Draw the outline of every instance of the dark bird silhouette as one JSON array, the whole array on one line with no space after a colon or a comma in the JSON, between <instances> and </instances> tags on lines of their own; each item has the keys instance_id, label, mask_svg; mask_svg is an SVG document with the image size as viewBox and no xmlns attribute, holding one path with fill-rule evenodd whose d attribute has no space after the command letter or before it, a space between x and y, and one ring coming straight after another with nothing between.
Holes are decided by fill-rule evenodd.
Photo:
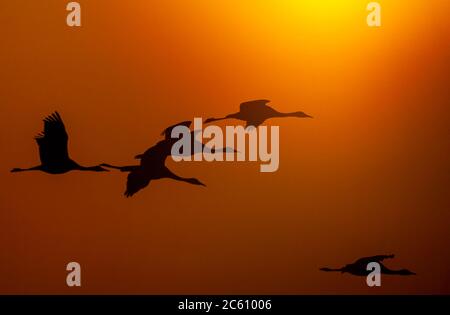
<instances>
[{"instance_id":1,"label":"dark bird silhouette","mask_svg":"<svg viewBox=\"0 0 450 315\"><path fill-rule=\"evenodd\" d=\"M107 164L101 164L104 166L117 169L123 172L129 172L127 179L126 190L124 194L126 197L130 197L142 189L149 185L150 181L165 178L181 181L196 185L207 186L195 178L187 178L178 176L166 167L165 163L166 159L170 154L170 149L171 147L166 140L162 140L139 156L140 161L140 165L122 166L115 166Z\"/></svg>"},{"instance_id":2,"label":"dark bird silhouette","mask_svg":"<svg viewBox=\"0 0 450 315\"><path fill-rule=\"evenodd\" d=\"M170 153L166 140L163 140L140 156L141 163L139 168L133 170L128 174L125 196L130 197L140 190L144 188L149 184L151 180L166 178L186 182L195 185L207 186L195 178L186 178L178 176L166 167L165 162L167 157Z\"/></svg>"},{"instance_id":3,"label":"dark bird silhouette","mask_svg":"<svg viewBox=\"0 0 450 315\"><path fill-rule=\"evenodd\" d=\"M248 101L240 104L240 111L236 113L230 114L221 118L209 118L205 120L205 123L226 119L232 118L245 121L247 126L253 126L257 127L261 124L266 120L270 118L281 117L290 117L309 118L313 118L301 111L294 112L288 113L282 113L277 111L271 107L266 104L270 102L269 100L254 100L252 101Z\"/></svg>"},{"instance_id":4,"label":"dark bird silhouette","mask_svg":"<svg viewBox=\"0 0 450 315\"><path fill-rule=\"evenodd\" d=\"M63 122L58 112L55 112L44 119L44 131L37 135L35 139L39 147L39 152L41 164L40 165L24 169L20 168L15 168L10 171L13 172L17 172L37 170L52 174L62 174L73 170L86 171L96 171L94 172L109 171L99 165L86 167L78 164L69 157L68 150L68 136Z\"/></svg>"},{"instance_id":5,"label":"dark bird silhouette","mask_svg":"<svg viewBox=\"0 0 450 315\"><path fill-rule=\"evenodd\" d=\"M204 149L208 147L203 143L197 140L197 136L200 130L193 130L189 133L191 138L190 141L191 145L190 152L180 152L174 153L178 156L182 156L195 155L193 154L204 152ZM168 127L162 131L161 135L164 136L168 146L172 147L172 145L176 143L179 139L177 138L172 138L171 135L172 131L175 127L182 126L189 128L193 122L189 121L184 121L177 124ZM232 153L238 152L232 148L228 147L222 148L210 148L209 152L213 153L217 152ZM141 155L137 155L136 158L140 158Z\"/></svg>"},{"instance_id":6,"label":"dark bird silhouette","mask_svg":"<svg viewBox=\"0 0 450 315\"><path fill-rule=\"evenodd\" d=\"M140 190L149 185L150 181L165 178L181 181L196 185L207 186L195 178L187 178L178 176L166 167L165 162L167 157L171 155L171 150L172 146L178 139L171 138L171 132L174 127L181 125L189 127L191 123L189 120L166 128L162 133L165 137L165 139L160 141L155 145L150 148L143 153L134 157L140 160L140 165L119 166L115 166L108 164L102 164L102 166L117 169L123 172L129 172L127 179L126 190L124 194L127 197L131 197ZM190 154L194 154L194 150L192 150ZM191 135L195 134L191 131Z\"/></svg>"},{"instance_id":7,"label":"dark bird silhouette","mask_svg":"<svg viewBox=\"0 0 450 315\"><path fill-rule=\"evenodd\" d=\"M348 264L344 267L335 269L331 268L320 268L320 270L328 272L334 271L344 273L346 272L358 276L366 276L373 271L367 269L367 265L371 262L376 262L380 264L380 271L382 274L393 275L415 275L415 273L410 271L406 269L394 270L389 269L380 262L385 259L394 258L394 255L376 255L378 256L367 257L359 259L352 264Z\"/></svg>"},{"instance_id":8,"label":"dark bird silhouette","mask_svg":"<svg viewBox=\"0 0 450 315\"><path fill-rule=\"evenodd\" d=\"M162 131L161 135L165 136L165 139L160 141L154 146L153 146L143 153L135 156L135 159L141 160L146 154L150 155L154 151L156 146L159 148L159 152L162 156L160 158L164 160L171 154L171 150L172 146L178 139L172 139L171 136L172 129L178 126L184 126L189 128L191 121L185 121L168 127ZM104 163L100 165L103 166L120 170L122 172L129 172L140 169L141 165L116 166L109 164Z\"/></svg>"}]
</instances>

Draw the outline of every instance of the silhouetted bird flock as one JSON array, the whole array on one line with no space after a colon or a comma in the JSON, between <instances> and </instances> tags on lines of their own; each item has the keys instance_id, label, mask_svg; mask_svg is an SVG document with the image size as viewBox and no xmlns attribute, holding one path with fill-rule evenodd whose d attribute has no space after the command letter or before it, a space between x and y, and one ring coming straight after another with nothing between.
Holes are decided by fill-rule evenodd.
<instances>
[{"instance_id":1,"label":"silhouetted bird flock","mask_svg":"<svg viewBox=\"0 0 450 315\"><path fill-rule=\"evenodd\" d=\"M198 179L181 177L173 173L165 164L166 160L171 154L171 148L178 139L171 138L172 129L178 126L191 127L191 121L185 121L166 128L161 134L165 138L141 154L134 156L141 162L137 165L115 166L104 163L93 166L81 166L69 157L68 148L68 136L59 112L55 112L44 119L44 130L34 138L39 146L40 165L28 168L13 168L11 172L33 171L34 170L41 171L51 174L61 174L76 170L82 171L105 172L109 168L118 169L122 172L129 172L124 195L130 197L147 186L153 180L167 178L196 185L207 186ZM255 100L246 102L240 104L240 111L236 113L227 115L221 118L207 118L204 123L208 123L225 119L236 119L244 121L246 125L258 127L267 119L277 117L288 117L313 118L303 112L283 113L279 112L267 105L268 100ZM378 262L381 268L380 273L391 275L416 275L407 269L391 270L380 262L388 258L393 258L395 255L379 255L360 259L341 268L320 268L320 270L328 272L333 271L344 273L349 273L356 276L366 276L371 272L367 270L367 265L371 262ZM192 147L189 154L195 154L195 131L191 131L191 143ZM224 152L237 152L231 148L218 149ZM200 148L204 149L205 145L202 143Z\"/></svg>"},{"instance_id":2,"label":"silhouetted bird flock","mask_svg":"<svg viewBox=\"0 0 450 315\"><path fill-rule=\"evenodd\" d=\"M118 169L123 172L129 172L124 195L129 198L142 189L149 185L150 181L164 178L168 178L196 185L207 186L196 178L187 178L178 176L168 169L165 163L167 158L171 153L172 146L179 139L171 138L172 129L178 126L191 127L191 121L185 121L167 128L161 133L165 138L141 154L134 157L140 161L139 165L123 166L115 166L104 163L95 166L85 167L78 164L69 157L68 150L68 136L63 122L59 113L55 112L44 119L44 131L35 138L39 147L41 165L24 169L14 168L10 172L17 172L37 170L52 174L62 174L74 170L102 172L106 171L110 168ZM246 126L258 126L268 119L276 117L290 117L313 118L303 112L285 113L279 112L267 105L268 100L254 100L241 103L239 112L220 118L206 118L205 123L231 118L242 120L246 122ZM195 129L191 134L192 140L190 154L195 154ZM237 152L232 148L214 149L224 152ZM204 149L205 145L202 143L200 148Z\"/></svg>"}]
</instances>

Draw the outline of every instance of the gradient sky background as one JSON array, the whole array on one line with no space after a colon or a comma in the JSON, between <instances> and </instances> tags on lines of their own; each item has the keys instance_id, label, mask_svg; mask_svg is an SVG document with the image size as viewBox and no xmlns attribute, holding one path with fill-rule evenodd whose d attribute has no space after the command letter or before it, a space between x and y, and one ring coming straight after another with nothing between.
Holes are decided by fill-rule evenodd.
<instances>
[{"instance_id":1,"label":"gradient sky background","mask_svg":"<svg viewBox=\"0 0 450 315\"><path fill-rule=\"evenodd\" d=\"M412 0L382 1L382 28L369 28L366 23L368 0L330 1L229 0L152 1L82 0L82 28L71 28L66 25L66 1L14 1L0 3L0 60L1 164L0 181L0 293L244 294L345 294L450 293L450 208L449 200L450 168L450 77L450 2L446 0ZM195 176L208 184L207 189L167 180L158 180L129 200L123 197L126 174L115 172L102 174L74 172L57 176L36 172L12 174L10 168L38 165L38 152L33 137L43 129L41 118L58 109L68 129L70 155L81 164L132 164L133 158L160 139L159 132L170 124L196 117L221 116L235 111L241 101L267 97L278 111L302 110L314 116L315 120L273 119L268 123L280 126L280 167L277 173L259 173L259 163L168 163L179 176ZM339 267L360 257L394 253L398 257L385 263L392 268L409 268L419 275L412 277L383 277L381 288L367 288L364 278L318 271L323 266ZM67 288L65 265L72 260L82 265L82 288Z\"/></svg>"}]
</instances>

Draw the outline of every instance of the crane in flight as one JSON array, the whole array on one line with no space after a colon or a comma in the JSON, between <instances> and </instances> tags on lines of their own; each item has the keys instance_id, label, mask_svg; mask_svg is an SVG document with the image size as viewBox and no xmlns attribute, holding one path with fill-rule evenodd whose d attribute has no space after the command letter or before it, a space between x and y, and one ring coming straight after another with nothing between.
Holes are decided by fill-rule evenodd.
<instances>
[{"instance_id":1,"label":"crane in flight","mask_svg":"<svg viewBox=\"0 0 450 315\"><path fill-rule=\"evenodd\" d=\"M239 112L227 115L223 117L219 118L209 118L205 120L205 123L208 123L220 120L229 119L235 119L242 120L246 122L246 126L252 126L257 127L263 123L266 120L270 118L281 117L288 117L309 118L313 117L301 111L286 113L279 112L271 107L267 105L270 101L263 99L258 100L254 100L241 103Z\"/></svg>"},{"instance_id":2,"label":"crane in flight","mask_svg":"<svg viewBox=\"0 0 450 315\"><path fill-rule=\"evenodd\" d=\"M160 141L155 145L148 149L143 153L134 157L140 160L140 165L116 166L103 163L102 166L117 169L123 172L129 172L127 179L126 189L124 195L129 198L142 189L148 186L152 180L167 178L188 183L195 185L207 186L196 178L191 178L181 177L173 173L165 164L167 157L171 155L171 150L172 146L177 140L170 137L172 129L180 125L187 127L189 127L191 123L189 120L166 128L161 135L165 135L165 139ZM191 155L196 152L191 151ZM194 135L194 131L190 134Z\"/></svg>"},{"instance_id":3,"label":"crane in flight","mask_svg":"<svg viewBox=\"0 0 450 315\"><path fill-rule=\"evenodd\" d=\"M366 276L370 274L371 270L367 270L367 265L372 262L376 262L380 264L381 270L379 271L383 274L392 275L415 275L415 273L408 270L409 269L392 270L388 268L383 264L381 262L385 259L394 258L394 255L378 255L376 256L360 258L351 264L348 264L341 268L320 268L320 270L328 272L334 272L349 273L353 275L360 276Z\"/></svg>"},{"instance_id":4,"label":"crane in flight","mask_svg":"<svg viewBox=\"0 0 450 315\"><path fill-rule=\"evenodd\" d=\"M37 171L42 171L51 174L62 174L73 170L84 171L103 172L108 170L99 165L86 167L80 165L69 157L68 150L68 136L63 122L59 113L55 111L55 112L48 116L43 120L44 124L44 130L34 138L38 145L41 164L30 168L13 168L10 172Z\"/></svg>"}]
</instances>

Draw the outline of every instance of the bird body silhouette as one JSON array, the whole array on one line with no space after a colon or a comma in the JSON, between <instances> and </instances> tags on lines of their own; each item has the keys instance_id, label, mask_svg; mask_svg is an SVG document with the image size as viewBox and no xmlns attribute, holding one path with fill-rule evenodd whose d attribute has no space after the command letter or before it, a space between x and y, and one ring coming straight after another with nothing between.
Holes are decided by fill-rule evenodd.
<instances>
[{"instance_id":1,"label":"bird body silhouette","mask_svg":"<svg viewBox=\"0 0 450 315\"><path fill-rule=\"evenodd\" d=\"M179 152L174 152L173 155L182 156L190 156L195 154L204 152L206 147L209 152L213 153L217 152L230 153L234 153L238 152L234 149L229 147L219 148L209 148L202 142L197 139L199 137L197 136L202 130L192 130L190 133L190 148L189 152L185 152L182 150ZM189 128L193 122L189 121L184 121L177 124L168 127L160 134L165 136L165 144L170 148L169 150L171 151L172 146L180 139L171 137L172 131L175 127L182 126ZM136 158L140 158L141 155L137 155ZM184 147L181 148L184 149Z\"/></svg>"},{"instance_id":2,"label":"bird body silhouette","mask_svg":"<svg viewBox=\"0 0 450 315\"><path fill-rule=\"evenodd\" d=\"M246 126L253 126L257 127L263 123L266 120L270 118L281 117L291 117L308 118L312 118L312 116L308 115L301 111L286 113L279 112L266 104L270 102L269 100L262 99L260 100L256 100L244 102L240 104L240 111L220 118L209 118L205 120L205 123L209 123L215 121L227 119L235 119L242 120L246 122Z\"/></svg>"},{"instance_id":3,"label":"bird body silhouette","mask_svg":"<svg viewBox=\"0 0 450 315\"><path fill-rule=\"evenodd\" d=\"M165 135L165 139L160 141L148 149L143 153L136 156L135 158L140 160L140 165L119 166L115 166L108 164L102 164L102 166L118 169L123 172L129 172L127 179L126 190L124 194L127 197L131 197L139 191L148 186L151 181L154 180L166 178L181 181L195 185L206 186L206 185L195 178L189 178L181 177L172 172L165 164L167 157L171 155L171 150L172 146L177 140L170 137L173 128L179 125L190 126L190 120L176 125L171 126L165 129L162 134ZM190 154L194 154L193 150Z\"/></svg>"},{"instance_id":4,"label":"bird body silhouette","mask_svg":"<svg viewBox=\"0 0 450 315\"><path fill-rule=\"evenodd\" d=\"M61 117L57 111L42 120L44 121L44 131L37 135L35 138L39 148L39 153L41 164L33 167L23 169L21 168L15 168L10 171L13 172L31 171L35 170L42 171L51 174L63 174L73 170L86 171L93 171L97 172L104 171L109 171L99 165L86 167L78 164L69 157L68 150L68 135Z\"/></svg>"},{"instance_id":5,"label":"bird body silhouette","mask_svg":"<svg viewBox=\"0 0 450 315\"><path fill-rule=\"evenodd\" d=\"M101 164L104 166L118 169L124 172L129 172L127 179L125 195L127 197L131 197L143 188L147 187L152 180L167 178L179 181L181 181L196 185L207 186L195 178L186 178L178 176L166 167L165 162L170 153L171 146L169 146L167 140L162 140L139 156L140 161L140 165L122 166L114 166L107 164Z\"/></svg>"},{"instance_id":6,"label":"bird body silhouette","mask_svg":"<svg viewBox=\"0 0 450 315\"><path fill-rule=\"evenodd\" d=\"M160 165L156 166L156 168L154 164L151 166L143 166L130 172L127 178L126 190L124 194L127 197L131 197L140 190L148 186L151 180L154 180L166 178L184 182L196 185L207 186L195 178L189 178L181 177L175 174L164 165Z\"/></svg>"},{"instance_id":7,"label":"bird body silhouette","mask_svg":"<svg viewBox=\"0 0 450 315\"><path fill-rule=\"evenodd\" d=\"M369 275L372 271L367 269L367 265L372 262L376 262L380 264L380 271L382 274L393 275L415 275L415 273L410 271L406 269L394 270L389 269L385 265L381 263L384 259L394 258L394 255L376 255L378 256L367 257L361 258L351 264L347 264L347 265L341 268L335 268L337 269L330 268L324 267L326 268L320 268L320 270L328 272L333 272L349 273L356 276L365 276Z\"/></svg>"}]
</instances>

